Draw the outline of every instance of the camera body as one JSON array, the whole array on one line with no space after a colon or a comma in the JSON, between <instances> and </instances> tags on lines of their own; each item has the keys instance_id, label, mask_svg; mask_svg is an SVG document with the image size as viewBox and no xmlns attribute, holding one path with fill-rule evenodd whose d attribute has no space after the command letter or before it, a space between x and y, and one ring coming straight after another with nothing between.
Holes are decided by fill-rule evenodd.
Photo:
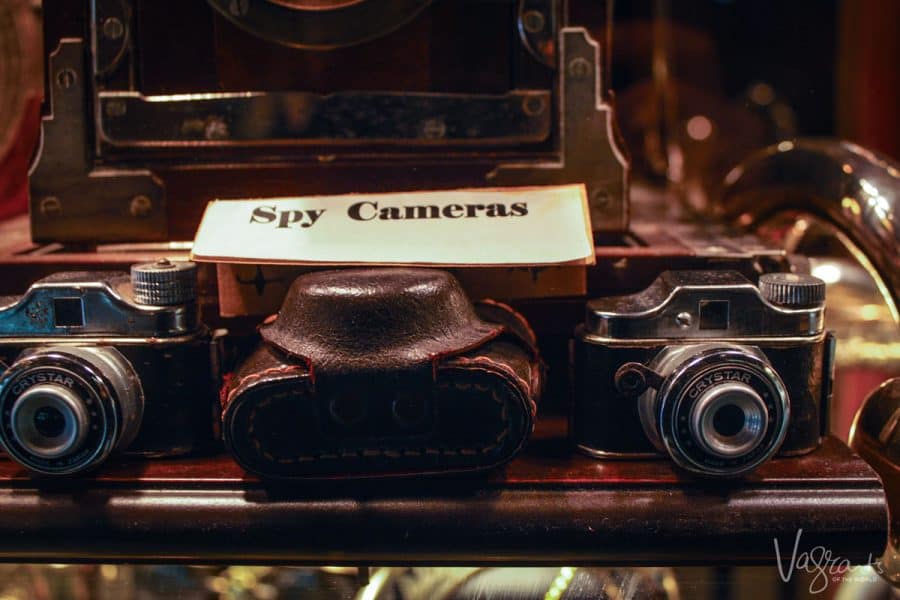
<instances>
[{"instance_id":1,"label":"camera body","mask_svg":"<svg viewBox=\"0 0 900 600\"><path fill-rule=\"evenodd\" d=\"M162 261L132 267L132 274L112 272L60 272L35 282L23 296L3 298L0 314L0 357L6 369L0 378L0 442L11 458L35 472L47 475L71 475L96 467L114 452L123 451L149 457L181 455L212 439L219 374L220 333L211 333L200 321L195 295L196 268L193 264Z\"/></svg>"},{"instance_id":2,"label":"camera body","mask_svg":"<svg viewBox=\"0 0 900 600\"><path fill-rule=\"evenodd\" d=\"M578 328L574 345L574 404L571 412L570 435L578 450L599 458L633 458L669 455L683 469L705 476L734 476L747 473L776 454L795 455L814 451L827 428L834 348L833 336L824 330L824 282L808 275L773 273L760 276L759 287L735 271L665 271L647 289L632 295L597 299L588 302L586 322Z\"/></svg>"}]
</instances>

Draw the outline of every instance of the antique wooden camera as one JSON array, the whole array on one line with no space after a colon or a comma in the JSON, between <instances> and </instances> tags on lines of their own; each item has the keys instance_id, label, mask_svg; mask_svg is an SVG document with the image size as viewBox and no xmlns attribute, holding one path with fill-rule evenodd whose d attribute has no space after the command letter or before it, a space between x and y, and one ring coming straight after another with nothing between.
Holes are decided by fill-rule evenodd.
<instances>
[{"instance_id":1,"label":"antique wooden camera","mask_svg":"<svg viewBox=\"0 0 900 600\"><path fill-rule=\"evenodd\" d=\"M33 238L37 241L72 242L154 241L192 238L205 204L214 198L323 194L583 182L587 185L595 230L621 231L627 228L627 169L600 66L600 47L583 25L603 23L605 3L553 0L88 0L76 2L49 0L44 3L46 79L42 142L33 167L30 202Z\"/></svg>"}]
</instances>

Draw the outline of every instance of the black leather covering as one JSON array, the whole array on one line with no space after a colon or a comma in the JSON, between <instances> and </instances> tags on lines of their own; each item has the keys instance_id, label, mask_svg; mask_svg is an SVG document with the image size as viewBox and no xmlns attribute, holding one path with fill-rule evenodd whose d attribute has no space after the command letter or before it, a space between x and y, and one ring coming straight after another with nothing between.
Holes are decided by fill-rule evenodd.
<instances>
[{"instance_id":1,"label":"black leather covering","mask_svg":"<svg viewBox=\"0 0 900 600\"><path fill-rule=\"evenodd\" d=\"M474 307L451 274L433 269L383 268L315 272L296 279L279 313L260 328L263 343L235 372L223 391L223 433L227 447L244 467L265 477L284 478L405 475L488 469L509 460L522 447L531 431L544 374L533 334L523 318L505 305L487 300Z\"/></svg>"}]
</instances>

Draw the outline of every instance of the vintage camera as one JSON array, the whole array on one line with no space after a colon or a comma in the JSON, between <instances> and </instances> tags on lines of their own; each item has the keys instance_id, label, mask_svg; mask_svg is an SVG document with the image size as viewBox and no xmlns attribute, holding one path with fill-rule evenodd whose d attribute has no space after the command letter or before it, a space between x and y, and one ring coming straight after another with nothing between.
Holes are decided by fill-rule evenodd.
<instances>
[{"instance_id":1,"label":"vintage camera","mask_svg":"<svg viewBox=\"0 0 900 600\"><path fill-rule=\"evenodd\" d=\"M0 441L11 458L34 472L46 475L71 475L97 467L114 452L123 451L150 457L180 455L211 439L219 368L219 332L213 334L200 322L196 295L196 265L184 262L161 261L133 266L131 273L101 272L62 272L37 281L23 296L4 298L0 314L0 356L6 368L0 379Z\"/></svg>"},{"instance_id":2,"label":"vintage camera","mask_svg":"<svg viewBox=\"0 0 900 600\"><path fill-rule=\"evenodd\" d=\"M383 268L313 272L295 280L277 317L260 327L262 343L239 365L223 391L222 433L225 446L242 466L264 477L281 479L395 476L486 470L509 460L522 448L532 430L543 382L543 365L537 353L535 338L522 317L503 304L485 301L473 306L453 276L437 269Z\"/></svg>"},{"instance_id":3,"label":"vintage camera","mask_svg":"<svg viewBox=\"0 0 900 600\"><path fill-rule=\"evenodd\" d=\"M588 302L586 322L578 328L574 348L575 396L569 431L578 449L593 456L607 458L635 458L668 454L682 469L706 476L735 476L749 472L779 452L783 455L802 454L816 449L827 425L833 362L833 337L823 329L825 283L813 276L788 273L770 273L759 276L758 286L734 270L665 271L646 289L633 295L596 299Z\"/></svg>"},{"instance_id":4,"label":"vintage camera","mask_svg":"<svg viewBox=\"0 0 900 600\"><path fill-rule=\"evenodd\" d=\"M216 198L309 195L569 183L586 183L597 230L622 231L627 228L627 162L616 131L607 73L602 79L600 46L591 34L610 24L605 3L588 0L71 0L46 0L43 4L46 79L42 140L30 178L32 239L56 242L128 242L191 239L207 202Z\"/></svg>"}]
</instances>

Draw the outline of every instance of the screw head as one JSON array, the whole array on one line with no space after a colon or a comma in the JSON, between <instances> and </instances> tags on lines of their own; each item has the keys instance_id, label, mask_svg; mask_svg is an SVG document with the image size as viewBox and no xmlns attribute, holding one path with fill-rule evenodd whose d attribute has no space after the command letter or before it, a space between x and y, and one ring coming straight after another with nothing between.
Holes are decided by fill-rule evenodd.
<instances>
[{"instance_id":1,"label":"screw head","mask_svg":"<svg viewBox=\"0 0 900 600\"><path fill-rule=\"evenodd\" d=\"M590 198L590 202L592 206L597 208L606 206L610 202L611 198L610 194L604 189L595 189L591 194Z\"/></svg>"},{"instance_id":2,"label":"screw head","mask_svg":"<svg viewBox=\"0 0 900 600\"><path fill-rule=\"evenodd\" d=\"M568 72L571 77L579 79L587 78L591 73L592 70L590 62L586 59L582 57L577 57L568 63Z\"/></svg>"},{"instance_id":3,"label":"screw head","mask_svg":"<svg viewBox=\"0 0 900 600\"><path fill-rule=\"evenodd\" d=\"M61 213L61 202L59 198L55 196L48 196L43 198L42 198L39 204L39 210L42 216L47 217L55 217Z\"/></svg>"},{"instance_id":4,"label":"screw head","mask_svg":"<svg viewBox=\"0 0 900 600\"><path fill-rule=\"evenodd\" d=\"M127 111L127 108L125 102L121 100L114 99L108 101L105 105L104 111L107 116L111 118L120 117L124 115Z\"/></svg>"},{"instance_id":5,"label":"screw head","mask_svg":"<svg viewBox=\"0 0 900 600\"><path fill-rule=\"evenodd\" d=\"M445 137L447 128L445 122L440 119L434 118L432 119L428 119L422 123L422 134L425 139L441 139Z\"/></svg>"},{"instance_id":6,"label":"screw head","mask_svg":"<svg viewBox=\"0 0 900 600\"><path fill-rule=\"evenodd\" d=\"M124 35L125 29L124 25L120 19L116 17L107 17L102 24L102 32L104 37L110 40L118 40Z\"/></svg>"},{"instance_id":7,"label":"screw head","mask_svg":"<svg viewBox=\"0 0 900 600\"><path fill-rule=\"evenodd\" d=\"M524 98L522 105L523 112L527 115L533 117L541 115L545 109L545 103L542 97L534 95L529 95Z\"/></svg>"},{"instance_id":8,"label":"screw head","mask_svg":"<svg viewBox=\"0 0 900 600\"><path fill-rule=\"evenodd\" d=\"M676 323L680 328L684 329L689 328L692 324L692 315L687 312L681 312L676 315L675 319Z\"/></svg>"},{"instance_id":9,"label":"screw head","mask_svg":"<svg viewBox=\"0 0 900 600\"><path fill-rule=\"evenodd\" d=\"M204 128L204 137L208 140L220 140L227 139L230 135L228 124L222 117L216 116L208 118Z\"/></svg>"},{"instance_id":10,"label":"screw head","mask_svg":"<svg viewBox=\"0 0 900 600\"><path fill-rule=\"evenodd\" d=\"M522 16L522 25L526 32L534 34L543 30L546 22L544 15L540 11L534 10L528 10Z\"/></svg>"},{"instance_id":11,"label":"screw head","mask_svg":"<svg viewBox=\"0 0 900 600\"><path fill-rule=\"evenodd\" d=\"M56 77L56 81L58 86L64 89L68 89L74 86L77 81L77 74L73 69L65 68L57 72Z\"/></svg>"},{"instance_id":12,"label":"screw head","mask_svg":"<svg viewBox=\"0 0 900 600\"><path fill-rule=\"evenodd\" d=\"M152 211L152 201L147 195L136 195L131 200L129 210L132 217L139 218L144 218L150 215Z\"/></svg>"}]
</instances>

